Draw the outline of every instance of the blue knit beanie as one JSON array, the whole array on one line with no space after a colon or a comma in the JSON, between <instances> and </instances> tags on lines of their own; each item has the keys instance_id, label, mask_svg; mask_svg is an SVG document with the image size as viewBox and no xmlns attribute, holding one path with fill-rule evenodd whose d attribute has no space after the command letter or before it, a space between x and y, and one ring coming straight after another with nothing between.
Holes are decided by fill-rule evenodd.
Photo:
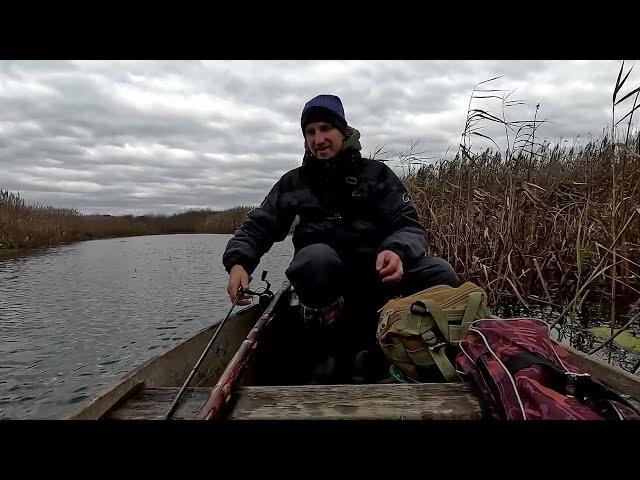
<instances>
[{"instance_id":1,"label":"blue knit beanie","mask_svg":"<svg viewBox=\"0 0 640 480\"><path fill-rule=\"evenodd\" d=\"M303 109L301 117L301 125L303 133L306 126L310 123L319 121L323 121L331 124L339 130L343 135L347 135L347 124L343 106L340 98L334 95L318 95L306 103Z\"/></svg>"}]
</instances>

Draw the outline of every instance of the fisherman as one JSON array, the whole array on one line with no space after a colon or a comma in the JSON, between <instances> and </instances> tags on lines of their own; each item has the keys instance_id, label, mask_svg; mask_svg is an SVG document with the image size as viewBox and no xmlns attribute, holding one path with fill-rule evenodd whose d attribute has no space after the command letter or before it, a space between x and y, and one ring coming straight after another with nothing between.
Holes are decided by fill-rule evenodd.
<instances>
[{"instance_id":1,"label":"fisherman","mask_svg":"<svg viewBox=\"0 0 640 480\"><path fill-rule=\"evenodd\" d=\"M302 305L304 323L286 326L290 335L305 335L323 355L325 370L345 376L349 371L335 367L336 358L352 362L354 352L375 352L376 312L389 298L407 295L435 285L459 286L460 280L450 264L441 258L428 255L427 232L419 220L413 200L400 180L385 163L361 157L360 132L348 125L341 99L333 95L319 95L307 102L302 111L301 122L305 151L302 165L286 173L273 187L260 206L251 211L243 224L229 241L223 256L223 264L229 274L228 294L234 302L240 287L248 288L250 275L274 242L283 240L290 230L295 217L300 216L293 235L294 258L285 272ZM249 299L239 299L240 306L249 303Z\"/></svg>"}]
</instances>

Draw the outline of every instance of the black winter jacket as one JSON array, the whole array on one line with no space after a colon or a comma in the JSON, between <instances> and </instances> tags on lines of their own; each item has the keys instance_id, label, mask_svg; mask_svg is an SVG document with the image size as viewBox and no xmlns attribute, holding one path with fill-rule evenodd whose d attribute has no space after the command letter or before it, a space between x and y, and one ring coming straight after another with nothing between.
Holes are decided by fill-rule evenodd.
<instances>
[{"instance_id":1,"label":"black winter jacket","mask_svg":"<svg viewBox=\"0 0 640 480\"><path fill-rule=\"evenodd\" d=\"M374 262L376 254L384 250L392 250L400 256L405 266L426 255L428 233L419 221L414 204L403 184L388 166L379 161L362 158L360 154L359 131L350 128L343 150L335 157L328 160L317 160L307 149L302 166L287 172L273 187L260 206L249 212L245 221L230 240L223 256L223 264L228 273L233 265L240 264L251 275L262 257L276 241L282 241L289 232L295 216L299 214L300 220L294 231L293 240L295 252L311 244L324 243L334 248L346 264L357 265Z\"/></svg>"}]
</instances>

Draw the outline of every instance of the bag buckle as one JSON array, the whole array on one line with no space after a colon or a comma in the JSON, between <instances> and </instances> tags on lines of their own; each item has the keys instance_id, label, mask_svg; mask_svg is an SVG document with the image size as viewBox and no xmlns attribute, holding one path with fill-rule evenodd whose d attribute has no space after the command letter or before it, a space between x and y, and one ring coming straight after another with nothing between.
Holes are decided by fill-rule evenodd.
<instances>
[{"instance_id":1,"label":"bag buckle","mask_svg":"<svg viewBox=\"0 0 640 480\"><path fill-rule=\"evenodd\" d=\"M584 385L584 381L592 375L585 373L565 372L566 387L566 395L571 398L575 398L579 395L578 390L579 392L580 387Z\"/></svg>"},{"instance_id":2,"label":"bag buckle","mask_svg":"<svg viewBox=\"0 0 640 480\"><path fill-rule=\"evenodd\" d=\"M446 342L440 342L435 345L431 346L427 346L427 348L431 351L432 351L438 348L442 347L446 345Z\"/></svg>"},{"instance_id":3,"label":"bag buckle","mask_svg":"<svg viewBox=\"0 0 640 480\"><path fill-rule=\"evenodd\" d=\"M410 312L417 315L425 315L428 313L428 309L426 305L419 301L415 301L410 307Z\"/></svg>"}]
</instances>

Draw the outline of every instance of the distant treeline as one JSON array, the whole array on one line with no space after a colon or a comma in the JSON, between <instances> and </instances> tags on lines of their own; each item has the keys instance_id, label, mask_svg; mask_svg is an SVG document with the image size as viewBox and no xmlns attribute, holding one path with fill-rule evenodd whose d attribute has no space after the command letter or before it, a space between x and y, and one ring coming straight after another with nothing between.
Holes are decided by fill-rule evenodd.
<instances>
[{"instance_id":1,"label":"distant treeline","mask_svg":"<svg viewBox=\"0 0 640 480\"><path fill-rule=\"evenodd\" d=\"M0 249L23 248L50 246L62 243L101 238L127 236L180 233L215 233L226 234L233 233L241 224L247 213L253 207L241 206L222 211L204 210L194 210L169 216L163 215L128 216L84 215L73 209L61 209L48 206L28 204L17 194L0 189Z\"/></svg>"}]
</instances>

